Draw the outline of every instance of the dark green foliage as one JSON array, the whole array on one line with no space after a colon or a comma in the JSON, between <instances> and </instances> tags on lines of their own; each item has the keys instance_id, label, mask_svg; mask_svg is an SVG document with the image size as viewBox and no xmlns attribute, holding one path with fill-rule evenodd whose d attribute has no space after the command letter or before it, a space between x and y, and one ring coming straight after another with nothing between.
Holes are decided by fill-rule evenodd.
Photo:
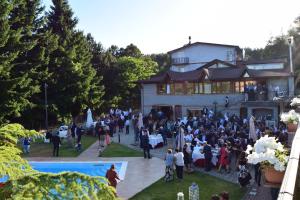
<instances>
[{"instance_id":1,"label":"dark green foliage","mask_svg":"<svg viewBox=\"0 0 300 200\"><path fill-rule=\"evenodd\" d=\"M161 53L159 54L151 54L150 56L153 61L157 62L159 70L159 72L164 72L168 70L170 68L171 64L171 60L169 54Z\"/></svg>"},{"instance_id":2,"label":"dark green foliage","mask_svg":"<svg viewBox=\"0 0 300 200\"><path fill-rule=\"evenodd\" d=\"M50 111L57 114L58 118L62 120L77 116L81 111L87 107L94 109L102 105L101 97L103 96L103 86L100 86L101 76L96 77L96 71L92 68L91 63L92 54L90 50L90 46L86 38L81 31L74 30L78 20L73 17L73 13L66 0L53 0L53 5L48 15L48 24L47 26L51 33L57 36L59 45L50 55L49 72L53 75L48 79L49 91L49 99Z\"/></svg>"},{"instance_id":3,"label":"dark green foliage","mask_svg":"<svg viewBox=\"0 0 300 200\"><path fill-rule=\"evenodd\" d=\"M117 57L125 57L123 56L131 57L140 58L142 55L141 51L138 48L138 47L133 44L128 45L125 49L123 48L119 49L119 51L117 55L119 56Z\"/></svg>"},{"instance_id":4,"label":"dark green foliage","mask_svg":"<svg viewBox=\"0 0 300 200\"><path fill-rule=\"evenodd\" d=\"M282 58L287 58L289 54L288 44L287 41L287 37L284 35L283 35L273 38L270 39L267 44L264 48L256 49L245 48L245 55L247 60L264 60Z\"/></svg>"},{"instance_id":5,"label":"dark green foliage","mask_svg":"<svg viewBox=\"0 0 300 200\"><path fill-rule=\"evenodd\" d=\"M33 79L33 76L36 72L34 65L38 64L30 59L37 44L37 38L34 32L40 24L41 20L37 15L42 9L39 5L38 1L33 1L17 0L15 1L1 1L0 4L0 89L1 93L0 98L0 123L7 122L9 118L18 117L22 111L23 111L33 105L29 100L31 96L39 91L39 87Z\"/></svg>"}]
</instances>

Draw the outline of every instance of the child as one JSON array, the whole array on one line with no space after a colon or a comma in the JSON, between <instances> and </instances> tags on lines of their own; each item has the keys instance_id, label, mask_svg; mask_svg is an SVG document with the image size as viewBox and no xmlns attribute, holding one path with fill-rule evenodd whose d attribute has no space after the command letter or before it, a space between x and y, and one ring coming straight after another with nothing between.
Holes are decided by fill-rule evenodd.
<instances>
[{"instance_id":1,"label":"child","mask_svg":"<svg viewBox=\"0 0 300 200\"><path fill-rule=\"evenodd\" d=\"M252 177L251 176L251 175L244 165L240 167L240 170L238 178L239 183L241 187L244 187L248 185L249 183L250 185L250 181Z\"/></svg>"}]
</instances>

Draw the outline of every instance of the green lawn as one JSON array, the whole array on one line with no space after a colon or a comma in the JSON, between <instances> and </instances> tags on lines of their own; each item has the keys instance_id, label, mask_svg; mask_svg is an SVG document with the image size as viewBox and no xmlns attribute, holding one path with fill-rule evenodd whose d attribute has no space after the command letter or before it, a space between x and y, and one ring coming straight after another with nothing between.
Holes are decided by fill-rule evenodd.
<instances>
[{"instance_id":1,"label":"green lawn","mask_svg":"<svg viewBox=\"0 0 300 200\"><path fill-rule=\"evenodd\" d=\"M74 147L74 145L69 144L65 138L62 142L62 144L59 150L59 156L62 157L75 157L79 155L79 154L90 146L96 141L97 141L97 137L83 135L81 140L82 146L82 151L80 152L76 151ZM39 140L36 141L31 143L30 152L29 154L24 154L21 156L26 157L49 157L53 155L53 144L45 143Z\"/></svg>"},{"instance_id":2,"label":"green lawn","mask_svg":"<svg viewBox=\"0 0 300 200\"><path fill-rule=\"evenodd\" d=\"M191 184L193 182L197 183L199 187L200 195L200 199L209 200L213 194L218 194L224 191L229 192L230 200L241 200L247 190L239 187L239 185L235 184L204 174L197 172L190 174L185 174L182 182L175 180L171 182L164 182L162 179L153 184L139 193L134 196L129 200L172 200L176 199L178 192L183 192L185 199L188 199L188 188Z\"/></svg>"},{"instance_id":3,"label":"green lawn","mask_svg":"<svg viewBox=\"0 0 300 200\"><path fill-rule=\"evenodd\" d=\"M116 143L112 143L108 146L107 146L103 153L100 155L103 157L142 157L143 155L143 153L139 151L137 151L123 145Z\"/></svg>"}]
</instances>

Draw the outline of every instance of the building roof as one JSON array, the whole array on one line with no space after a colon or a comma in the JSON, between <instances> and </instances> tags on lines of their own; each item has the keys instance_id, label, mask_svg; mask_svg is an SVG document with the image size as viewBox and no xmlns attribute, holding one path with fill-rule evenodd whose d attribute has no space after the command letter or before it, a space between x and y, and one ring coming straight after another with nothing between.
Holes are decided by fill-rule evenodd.
<instances>
[{"instance_id":1,"label":"building roof","mask_svg":"<svg viewBox=\"0 0 300 200\"><path fill-rule=\"evenodd\" d=\"M192 46L201 45L206 45L217 46L232 47L236 49L237 51L242 52L242 51L239 46L234 45L220 44L215 43L199 42L194 42L196 43L187 44L179 48L172 50L168 52L169 54L172 53L179 51L183 49L188 48Z\"/></svg>"},{"instance_id":2,"label":"building roof","mask_svg":"<svg viewBox=\"0 0 300 200\"><path fill-rule=\"evenodd\" d=\"M285 77L290 76L290 72L287 68L279 69L268 69L262 70L248 69L245 64L233 65L224 61L214 60L195 70L186 72L181 72L169 71L152 76L149 80L142 80L138 82L142 83L146 83L145 84L149 83L170 82L182 82L187 81L194 82L203 80L207 79L212 81L233 80L243 79L247 72L248 76L244 78L262 78L281 77ZM225 68L210 68L212 65L220 63L229 66Z\"/></svg>"},{"instance_id":3,"label":"building roof","mask_svg":"<svg viewBox=\"0 0 300 200\"><path fill-rule=\"evenodd\" d=\"M254 60L244 61L244 64L248 64L246 65L253 64L264 64L279 63L286 63L287 61L287 59L285 58L278 58L280 59L276 59L262 60Z\"/></svg>"}]
</instances>

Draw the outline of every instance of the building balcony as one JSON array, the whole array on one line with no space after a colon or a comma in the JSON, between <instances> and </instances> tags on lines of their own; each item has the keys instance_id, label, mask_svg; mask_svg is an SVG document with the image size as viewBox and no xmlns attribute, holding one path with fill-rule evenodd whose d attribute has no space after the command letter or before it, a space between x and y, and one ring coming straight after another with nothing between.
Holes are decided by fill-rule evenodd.
<instances>
[{"instance_id":1,"label":"building balcony","mask_svg":"<svg viewBox=\"0 0 300 200\"><path fill-rule=\"evenodd\" d=\"M172 58L172 64L174 65L189 64L189 57L180 57L176 58Z\"/></svg>"}]
</instances>

